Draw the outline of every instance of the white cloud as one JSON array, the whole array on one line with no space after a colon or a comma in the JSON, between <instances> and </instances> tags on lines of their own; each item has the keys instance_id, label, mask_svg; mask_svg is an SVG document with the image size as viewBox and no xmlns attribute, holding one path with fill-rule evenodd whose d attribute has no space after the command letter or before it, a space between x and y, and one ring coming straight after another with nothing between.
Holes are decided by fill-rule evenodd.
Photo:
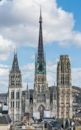
<instances>
[{"instance_id":1,"label":"white cloud","mask_svg":"<svg viewBox=\"0 0 81 130\"><path fill-rule=\"evenodd\" d=\"M49 62L47 65L47 75L48 85L51 86L55 84L56 84L56 66L57 68L56 63L52 62Z\"/></svg>"},{"instance_id":2,"label":"white cloud","mask_svg":"<svg viewBox=\"0 0 81 130\"><path fill-rule=\"evenodd\" d=\"M4 93L8 91L8 83L9 79L8 81L9 77L9 66L7 65L0 64L0 93L3 92Z\"/></svg>"},{"instance_id":3,"label":"white cloud","mask_svg":"<svg viewBox=\"0 0 81 130\"><path fill-rule=\"evenodd\" d=\"M0 6L2 6L6 1L7 0L0 0Z\"/></svg>"},{"instance_id":4,"label":"white cloud","mask_svg":"<svg viewBox=\"0 0 81 130\"><path fill-rule=\"evenodd\" d=\"M3 77L8 77L8 71L9 73L8 68L6 68L3 66L4 67L0 67L0 76Z\"/></svg>"},{"instance_id":5,"label":"white cloud","mask_svg":"<svg viewBox=\"0 0 81 130\"><path fill-rule=\"evenodd\" d=\"M44 39L45 43L53 42L64 43L64 44L72 42L72 43L76 43L76 45L80 45L81 47L81 32L75 32L73 28L74 28L74 21L73 14L65 11L57 6L56 0L29 0L31 1L23 0L15 0L11 2L5 2L7 3L3 4L3 8L0 8L0 14L1 22L0 20L1 29L0 33L7 39L7 38L17 43L17 45L23 45L25 44L29 46L35 46L37 45L38 35L38 22L40 5L42 6L43 22L43 29Z\"/></svg>"},{"instance_id":6,"label":"white cloud","mask_svg":"<svg viewBox=\"0 0 81 130\"><path fill-rule=\"evenodd\" d=\"M81 68L72 68L72 84L77 86L81 87Z\"/></svg>"},{"instance_id":7,"label":"white cloud","mask_svg":"<svg viewBox=\"0 0 81 130\"><path fill-rule=\"evenodd\" d=\"M14 46L13 42L9 41L11 40L6 39L2 36L0 34L0 60L6 60L8 58L9 54L10 51L14 49L15 45Z\"/></svg>"},{"instance_id":8,"label":"white cloud","mask_svg":"<svg viewBox=\"0 0 81 130\"><path fill-rule=\"evenodd\" d=\"M22 76L23 80L23 88L26 88L28 82L30 88L33 88L34 82L34 74L35 68L34 67L34 63L27 63L29 64L22 66L24 67L21 67Z\"/></svg>"},{"instance_id":9,"label":"white cloud","mask_svg":"<svg viewBox=\"0 0 81 130\"><path fill-rule=\"evenodd\" d=\"M81 33L74 33L74 37L73 40L75 44L78 43L78 46L81 46Z\"/></svg>"}]
</instances>

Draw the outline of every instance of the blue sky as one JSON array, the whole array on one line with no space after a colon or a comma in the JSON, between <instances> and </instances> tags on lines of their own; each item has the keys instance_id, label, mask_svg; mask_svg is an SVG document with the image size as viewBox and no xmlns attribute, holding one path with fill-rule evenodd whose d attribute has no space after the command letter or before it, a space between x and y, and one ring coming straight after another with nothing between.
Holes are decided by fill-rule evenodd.
<instances>
[{"instance_id":1,"label":"blue sky","mask_svg":"<svg viewBox=\"0 0 81 130\"><path fill-rule=\"evenodd\" d=\"M34 78L34 71L35 55L37 51L38 39L39 25L38 21L39 23L40 3L42 7L43 27L44 47L45 51L47 67L47 78L49 86L53 85L56 80L56 73L57 61L59 60L59 56L62 54L68 54L70 58L71 62L72 70L72 85L76 85L80 87L81 87L80 83L81 75L81 58L80 60L81 54L81 19L80 15L81 9L81 0L75 1L77 0L31 0L27 2L27 0L14 0L10 1L4 0L0 4L0 92L7 92L8 89L9 71L11 68L14 52L14 48L16 48L18 56L19 63L22 74L22 79L23 89L25 89L28 82L29 86L29 88L33 88Z\"/></svg>"},{"instance_id":2,"label":"blue sky","mask_svg":"<svg viewBox=\"0 0 81 130\"><path fill-rule=\"evenodd\" d=\"M77 0L69 0L71 1L67 0L57 0L58 7L60 7L64 10L73 14L74 19L75 23L74 28L75 31L81 31L81 15L80 17L81 11L81 0L75 1ZM80 58L81 54L81 48L76 46L77 45L73 46L75 45L71 45L67 48L62 48L56 47L58 49L59 48L59 52L64 53L66 53L70 55L72 61L70 62L72 62L72 66L75 67L81 67L81 62ZM72 44L71 42L70 44Z\"/></svg>"},{"instance_id":3,"label":"blue sky","mask_svg":"<svg viewBox=\"0 0 81 130\"><path fill-rule=\"evenodd\" d=\"M74 16L75 22L75 27L74 27L76 31L81 31L81 19L80 15L81 11L81 0L75 1L77 0L69 0L71 1L65 0L57 0L58 7L59 6L61 6L64 10L68 12L72 12Z\"/></svg>"}]
</instances>

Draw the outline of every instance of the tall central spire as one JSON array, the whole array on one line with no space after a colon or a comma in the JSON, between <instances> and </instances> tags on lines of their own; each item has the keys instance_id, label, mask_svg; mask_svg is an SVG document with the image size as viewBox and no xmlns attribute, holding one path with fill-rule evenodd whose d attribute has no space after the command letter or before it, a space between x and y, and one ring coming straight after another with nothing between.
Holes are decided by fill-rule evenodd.
<instances>
[{"instance_id":1,"label":"tall central spire","mask_svg":"<svg viewBox=\"0 0 81 130\"><path fill-rule=\"evenodd\" d=\"M38 57L43 60L44 58L44 52L43 45L43 41L42 28L42 16L41 9L40 7L40 12L39 25L39 35L38 48Z\"/></svg>"},{"instance_id":2,"label":"tall central spire","mask_svg":"<svg viewBox=\"0 0 81 130\"><path fill-rule=\"evenodd\" d=\"M44 56L44 52L43 41L42 26L42 16L41 9L40 7L40 12L39 25L39 35L38 46L38 50L36 60L35 64L36 62L35 67L35 73L37 74L41 73L39 74L46 74L46 64Z\"/></svg>"},{"instance_id":3,"label":"tall central spire","mask_svg":"<svg viewBox=\"0 0 81 130\"><path fill-rule=\"evenodd\" d=\"M35 61L35 84L34 85L36 94L40 94L41 97L43 93L44 94L47 89L48 85L47 86L46 72L46 63L44 55L43 39L42 26L42 16L41 9L40 7L40 11L39 24L39 33L38 46L38 50ZM45 98L44 96L43 98Z\"/></svg>"}]
</instances>

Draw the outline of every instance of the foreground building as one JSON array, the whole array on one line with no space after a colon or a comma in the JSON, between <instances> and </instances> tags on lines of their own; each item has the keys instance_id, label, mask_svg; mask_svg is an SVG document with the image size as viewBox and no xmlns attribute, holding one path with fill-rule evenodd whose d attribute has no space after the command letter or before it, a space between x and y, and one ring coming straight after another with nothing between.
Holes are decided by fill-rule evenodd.
<instances>
[{"instance_id":1,"label":"foreground building","mask_svg":"<svg viewBox=\"0 0 81 130\"><path fill-rule=\"evenodd\" d=\"M70 61L68 55L62 55L61 54L60 59L57 66L57 114L58 118L60 118L67 119L67 118L71 119L72 117L72 92L71 77L71 66Z\"/></svg>"},{"instance_id":2,"label":"foreground building","mask_svg":"<svg viewBox=\"0 0 81 130\"><path fill-rule=\"evenodd\" d=\"M12 66L9 76L9 83L8 98L8 106L9 114L13 122L14 121L21 120L21 113L22 109L21 108L21 104L22 90L22 81L21 72L19 68L17 55L15 52Z\"/></svg>"}]
</instances>

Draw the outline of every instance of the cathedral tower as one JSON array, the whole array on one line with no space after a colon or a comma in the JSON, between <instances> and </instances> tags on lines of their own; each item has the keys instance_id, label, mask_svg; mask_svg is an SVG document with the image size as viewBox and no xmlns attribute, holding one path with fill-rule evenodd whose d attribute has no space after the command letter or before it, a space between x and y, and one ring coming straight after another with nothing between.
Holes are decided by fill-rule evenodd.
<instances>
[{"instance_id":1,"label":"cathedral tower","mask_svg":"<svg viewBox=\"0 0 81 130\"><path fill-rule=\"evenodd\" d=\"M47 108L48 111L50 104L49 106L50 99L49 94L47 81L46 76L46 62L44 54L43 40L42 27L42 20L41 9L40 11L39 26L39 35L38 46L38 50L35 60L35 74L34 89L34 97L33 104L34 102L33 107L33 112L38 112L40 113L40 117L43 117L44 112Z\"/></svg>"},{"instance_id":2,"label":"cathedral tower","mask_svg":"<svg viewBox=\"0 0 81 130\"><path fill-rule=\"evenodd\" d=\"M72 117L72 92L71 77L71 66L70 61L68 55L62 55L61 54L60 59L57 66L57 112L58 118L69 119L67 118L71 119Z\"/></svg>"},{"instance_id":3,"label":"cathedral tower","mask_svg":"<svg viewBox=\"0 0 81 130\"><path fill-rule=\"evenodd\" d=\"M39 37L38 46L38 50L37 55L35 61L36 59L35 64L35 90L37 94L38 92L38 94L42 92L43 93L46 89L47 85L46 84L46 63L44 53L43 41L42 28L42 21L41 10L40 12L39 27Z\"/></svg>"},{"instance_id":4,"label":"cathedral tower","mask_svg":"<svg viewBox=\"0 0 81 130\"><path fill-rule=\"evenodd\" d=\"M21 97L22 93L22 81L21 72L19 68L17 55L15 52L12 66L9 76L9 95L8 102L9 114L12 120L13 121L17 121L21 120L21 99L22 95Z\"/></svg>"}]
</instances>

